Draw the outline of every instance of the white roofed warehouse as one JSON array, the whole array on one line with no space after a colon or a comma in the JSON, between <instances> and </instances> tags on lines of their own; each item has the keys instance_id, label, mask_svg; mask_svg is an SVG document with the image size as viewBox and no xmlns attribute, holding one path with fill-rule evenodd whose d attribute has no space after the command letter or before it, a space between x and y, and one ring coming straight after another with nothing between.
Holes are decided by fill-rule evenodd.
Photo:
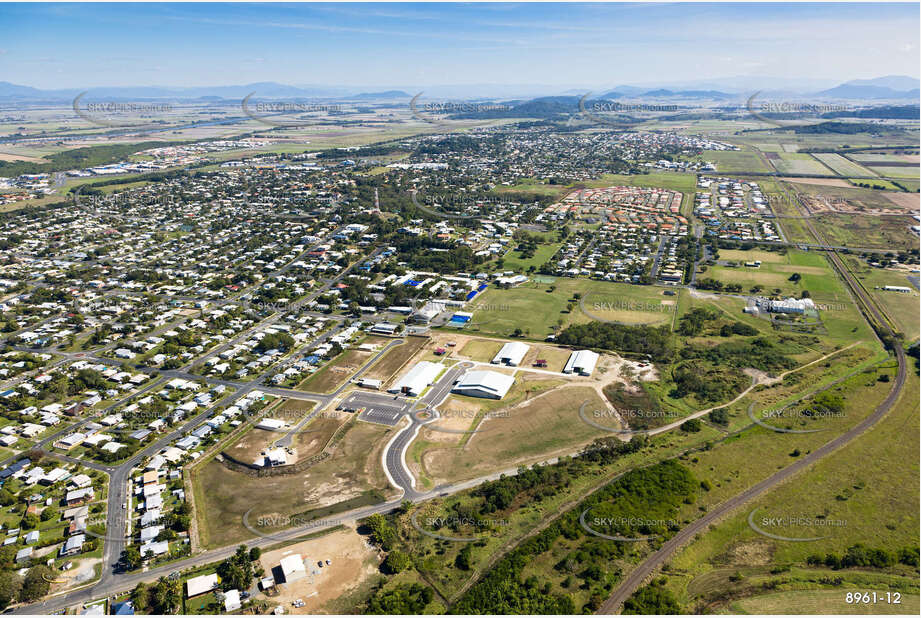
<instances>
[{"instance_id":1,"label":"white roofed warehouse","mask_svg":"<svg viewBox=\"0 0 921 618\"><path fill-rule=\"evenodd\" d=\"M514 377L493 371L484 370L468 371L453 387L452 392L463 395L501 400L507 393L514 383Z\"/></svg>"},{"instance_id":2,"label":"white roofed warehouse","mask_svg":"<svg viewBox=\"0 0 921 618\"><path fill-rule=\"evenodd\" d=\"M520 342L507 342L490 362L493 364L505 364L509 366L519 366L529 350L529 346Z\"/></svg>"},{"instance_id":3,"label":"white roofed warehouse","mask_svg":"<svg viewBox=\"0 0 921 618\"><path fill-rule=\"evenodd\" d=\"M576 373L585 376L590 376L593 372L599 358L598 354L590 350L581 350L572 352L564 368L563 373Z\"/></svg>"},{"instance_id":4,"label":"white roofed warehouse","mask_svg":"<svg viewBox=\"0 0 921 618\"><path fill-rule=\"evenodd\" d=\"M427 361L421 361L406 373L389 388L388 392L399 394L405 394L411 396L419 396L428 386L434 382L445 366L440 363L434 363Z\"/></svg>"},{"instance_id":5,"label":"white roofed warehouse","mask_svg":"<svg viewBox=\"0 0 921 618\"><path fill-rule=\"evenodd\" d=\"M283 575L285 582L291 582L299 580L306 576L306 571L302 557L298 554L292 554L281 559L279 565Z\"/></svg>"}]
</instances>

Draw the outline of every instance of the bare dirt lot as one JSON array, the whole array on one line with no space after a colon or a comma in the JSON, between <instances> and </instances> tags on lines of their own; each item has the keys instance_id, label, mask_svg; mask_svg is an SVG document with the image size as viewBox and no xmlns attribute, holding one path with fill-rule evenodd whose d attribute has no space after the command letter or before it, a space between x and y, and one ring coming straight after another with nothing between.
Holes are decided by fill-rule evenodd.
<instances>
[{"instance_id":1,"label":"bare dirt lot","mask_svg":"<svg viewBox=\"0 0 921 618\"><path fill-rule=\"evenodd\" d=\"M898 206L902 211L907 210L917 211L921 206L921 196L916 193L904 193L886 192L886 197Z\"/></svg>"},{"instance_id":2,"label":"bare dirt lot","mask_svg":"<svg viewBox=\"0 0 921 618\"><path fill-rule=\"evenodd\" d=\"M43 162L42 159L25 155L16 154L3 152L0 152L0 161L17 161L36 162L40 163Z\"/></svg>"},{"instance_id":3,"label":"bare dirt lot","mask_svg":"<svg viewBox=\"0 0 921 618\"><path fill-rule=\"evenodd\" d=\"M419 349L428 344L429 340L424 337L406 337L405 342L391 349L361 376L363 377L381 380L385 382L389 381Z\"/></svg>"},{"instance_id":4,"label":"bare dirt lot","mask_svg":"<svg viewBox=\"0 0 921 618\"><path fill-rule=\"evenodd\" d=\"M329 458L296 474L266 477L259 477L229 469L219 461L211 460L195 466L191 474L195 499L194 503L200 544L206 547L222 546L251 539L255 534L244 526L243 515L251 511L250 519L254 521L261 517L291 517L311 519L310 513L322 510L323 516L379 502L393 493L380 464L382 449L392 436L393 428L358 422L349 428L342 440L338 441Z\"/></svg>"},{"instance_id":5,"label":"bare dirt lot","mask_svg":"<svg viewBox=\"0 0 921 618\"><path fill-rule=\"evenodd\" d=\"M808 196L802 196L810 211L814 213L856 214L877 215L906 215L906 208L917 209L919 196L904 193L884 192L886 196L892 203L893 207L872 207L855 200L848 200L835 197L828 197L820 195ZM907 200L897 196L907 196Z\"/></svg>"},{"instance_id":6,"label":"bare dirt lot","mask_svg":"<svg viewBox=\"0 0 921 618\"><path fill-rule=\"evenodd\" d=\"M265 596L269 602L283 606L286 614L297 614L336 613L327 606L333 601L355 590L378 572L378 568L381 558L378 551L369 546L365 538L359 535L352 526L323 536L263 554L259 560L268 575L274 568L278 567L281 559L292 554L299 554L304 560L308 575L300 580L290 583L282 583L277 586L278 596ZM304 606L299 608L293 607L293 602L298 599L304 601ZM324 565L321 569L317 563L324 560ZM325 565L327 558L332 564Z\"/></svg>"},{"instance_id":7,"label":"bare dirt lot","mask_svg":"<svg viewBox=\"0 0 921 618\"><path fill-rule=\"evenodd\" d=\"M360 350L355 347L344 352L338 357L296 386L297 390L322 393L329 393L334 391L337 387L346 382L346 380L371 358L373 352Z\"/></svg>"}]
</instances>

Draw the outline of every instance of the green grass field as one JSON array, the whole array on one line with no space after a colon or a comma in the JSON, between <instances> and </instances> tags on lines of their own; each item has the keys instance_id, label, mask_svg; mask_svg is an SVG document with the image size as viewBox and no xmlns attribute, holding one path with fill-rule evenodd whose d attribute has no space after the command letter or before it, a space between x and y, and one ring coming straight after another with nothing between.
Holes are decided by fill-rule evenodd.
<instances>
[{"instance_id":1,"label":"green grass field","mask_svg":"<svg viewBox=\"0 0 921 618\"><path fill-rule=\"evenodd\" d=\"M508 290L490 288L478 297L467 309L475 314L467 331L473 334L484 334L509 337L519 328L526 337L541 339L553 333L553 326L564 328L570 324L587 322L593 319L582 310L573 294L582 294L586 311L594 317L634 324L650 323L667 324L671 322L677 296L665 296L663 288L581 279L557 278L553 284L529 282Z\"/></svg>"},{"instance_id":2,"label":"green grass field","mask_svg":"<svg viewBox=\"0 0 921 618\"><path fill-rule=\"evenodd\" d=\"M778 154L779 158L770 158L771 162L779 172L786 174L811 174L828 175L829 169L817 161L810 155L806 153L790 153L782 152Z\"/></svg>"},{"instance_id":3,"label":"green grass field","mask_svg":"<svg viewBox=\"0 0 921 618\"><path fill-rule=\"evenodd\" d=\"M717 151L707 152L705 159L715 162L719 173L769 172L774 171L768 167L756 152L744 151Z\"/></svg>"},{"instance_id":4,"label":"green grass field","mask_svg":"<svg viewBox=\"0 0 921 618\"><path fill-rule=\"evenodd\" d=\"M841 155L833 153L815 153L813 156L839 175L847 177L862 176L875 176L875 174L861 165Z\"/></svg>"},{"instance_id":5,"label":"green grass field","mask_svg":"<svg viewBox=\"0 0 921 618\"><path fill-rule=\"evenodd\" d=\"M732 251L720 250L720 258L736 261L751 261L760 259L763 263L760 268L713 266L703 276L713 277L725 282L739 283L743 285L743 294L748 294L752 285L764 285L763 294L771 294L775 288L780 288L781 294L799 297L803 290L807 290L820 309L820 314L829 342L849 343L858 340L873 341L873 335L843 283L837 277L822 253L789 250L786 255L756 250L752 251ZM797 284L788 279L794 273L799 273L802 277ZM737 310L741 311L741 302Z\"/></svg>"},{"instance_id":6,"label":"green grass field","mask_svg":"<svg viewBox=\"0 0 921 618\"><path fill-rule=\"evenodd\" d=\"M846 256L847 264L856 277L861 281L869 294L881 304L888 317L894 321L899 330L905 334L907 340L911 341L919 337L919 322L921 315L919 293L908 280L907 273L870 267L863 261L851 256ZM875 288L888 285L907 287L911 288L912 292L906 293L887 291Z\"/></svg>"},{"instance_id":7,"label":"green grass field","mask_svg":"<svg viewBox=\"0 0 921 618\"><path fill-rule=\"evenodd\" d=\"M747 267L711 266L703 276L715 278L726 283L739 283L743 285L743 293L756 284L763 286L765 292L769 293L775 288L779 288L782 294L799 296L803 290L808 290L815 301L838 302L851 301L843 285L837 280L822 253L790 250L785 255L762 251L728 251L720 250L720 260L743 261L762 260L762 265L757 268ZM789 279L795 273L799 273L802 278L796 283ZM745 254L753 254L753 257L745 258Z\"/></svg>"},{"instance_id":8,"label":"green grass field","mask_svg":"<svg viewBox=\"0 0 921 618\"><path fill-rule=\"evenodd\" d=\"M812 579L798 572L812 553L842 552L858 541L870 547L893 551L918 545L918 489L914 480L919 472L916 454L918 449L917 376L911 376L896 407L868 435L823 460L801 475L769 492L716 525L676 555L670 563L674 575L669 584L691 613L708 599L729 602L734 594L744 596L760 589L756 577L790 582L780 589L812 588L836 588L842 599L846 590L856 590L867 572L894 580L876 591L901 590L917 594L916 570L897 565L891 569L843 570L825 572L842 579L842 584L831 583L834 578ZM768 469L791 462L793 449L804 453L856 423L879 403L891 387L893 382L878 382L877 375L894 373L894 363L889 361L886 368L857 375L834 389L846 399L845 418L819 421L836 426L836 430L810 434L760 434L761 429L750 431L719 448L689 464L699 476L710 479L714 486L725 485L729 496L747 485L745 478L753 467L732 456L732 451L742 448L750 461L759 461L757 468ZM786 542L761 536L748 526L748 515L756 508L766 517L801 516L809 521L832 520L838 523L819 532L812 526L785 526L792 538L822 538L809 542ZM769 571L772 566L793 567L793 573ZM772 612L756 604L748 607L755 613ZM708 495L707 502L719 497Z\"/></svg>"},{"instance_id":9,"label":"green grass field","mask_svg":"<svg viewBox=\"0 0 921 618\"><path fill-rule=\"evenodd\" d=\"M513 192L530 193L538 195L542 195L559 196L568 191L568 187L564 185L556 185L543 183L536 179L524 179L513 185L507 186L498 186L493 189L493 192L500 194Z\"/></svg>"},{"instance_id":10,"label":"green grass field","mask_svg":"<svg viewBox=\"0 0 921 618\"><path fill-rule=\"evenodd\" d=\"M919 171L917 166L874 166L870 167L874 172L882 176L888 177L913 179L918 181L919 175Z\"/></svg>"},{"instance_id":11,"label":"green grass field","mask_svg":"<svg viewBox=\"0 0 921 618\"><path fill-rule=\"evenodd\" d=\"M696 175L692 174L673 172L652 172L648 174L630 175L603 174L600 180L584 183L590 187L628 186L662 188L674 190L686 193L694 193L696 185Z\"/></svg>"},{"instance_id":12,"label":"green grass field","mask_svg":"<svg viewBox=\"0 0 921 618\"><path fill-rule=\"evenodd\" d=\"M552 258L562 245L562 243L552 243L554 244L539 245L536 250L533 257L529 258L523 258L521 252L514 248L508 251L502 258L502 270L512 270L525 274L532 265L536 268L542 265Z\"/></svg>"},{"instance_id":13,"label":"green grass field","mask_svg":"<svg viewBox=\"0 0 921 618\"><path fill-rule=\"evenodd\" d=\"M916 222L907 215L903 217L886 217L866 215L822 215L811 220L812 224L832 245L859 248L889 249L899 251L918 250L920 237L909 229Z\"/></svg>"}]
</instances>

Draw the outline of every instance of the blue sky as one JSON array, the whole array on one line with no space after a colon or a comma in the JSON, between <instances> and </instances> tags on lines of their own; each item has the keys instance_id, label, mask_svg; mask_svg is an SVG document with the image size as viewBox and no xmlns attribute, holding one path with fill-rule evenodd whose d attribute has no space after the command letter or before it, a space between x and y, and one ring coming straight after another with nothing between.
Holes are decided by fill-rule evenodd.
<instances>
[{"instance_id":1,"label":"blue sky","mask_svg":"<svg viewBox=\"0 0 921 618\"><path fill-rule=\"evenodd\" d=\"M841 80L899 74L919 77L919 4L481 4L208 4L0 4L0 80L43 88L85 88L97 86L156 85L171 86L222 85L272 81L296 85L320 84L353 87L421 87L440 84L550 84L563 87L604 86L736 76L789 76Z\"/></svg>"}]
</instances>

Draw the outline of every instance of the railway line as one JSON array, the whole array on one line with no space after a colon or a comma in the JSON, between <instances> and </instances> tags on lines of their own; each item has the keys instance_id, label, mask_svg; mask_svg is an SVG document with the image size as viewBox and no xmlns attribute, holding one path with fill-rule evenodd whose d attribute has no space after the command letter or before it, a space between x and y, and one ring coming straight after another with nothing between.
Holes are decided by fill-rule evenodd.
<instances>
[{"instance_id":1,"label":"railway line","mask_svg":"<svg viewBox=\"0 0 921 618\"><path fill-rule=\"evenodd\" d=\"M894 406L902 393L907 375L907 359L901 343L896 340L891 322L849 270L837 254L811 225L807 218L806 223L816 242L825 247L832 265L845 282L866 317L878 334L882 331L891 341L898 364L897 377L887 397L870 415L847 432L828 442L796 462L728 500L680 531L663 544L661 548L648 557L623 580L598 610L598 614L617 614L627 599L674 554L682 547L693 540L695 536L706 531L708 527L750 501L770 491L818 461L854 441L876 425Z\"/></svg>"}]
</instances>

